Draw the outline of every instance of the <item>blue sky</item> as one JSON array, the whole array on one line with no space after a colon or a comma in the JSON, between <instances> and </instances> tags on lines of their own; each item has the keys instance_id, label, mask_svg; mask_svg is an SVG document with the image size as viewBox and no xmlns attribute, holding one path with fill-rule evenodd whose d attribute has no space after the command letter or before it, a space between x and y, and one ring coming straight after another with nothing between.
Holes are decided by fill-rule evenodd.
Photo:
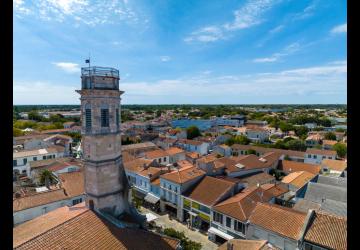
<instances>
[{"instance_id":1,"label":"blue sky","mask_svg":"<svg viewBox=\"0 0 360 250\"><path fill-rule=\"evenodd\" d=\"M347 21L345 0L255 0L245 1L202 0L194 1L172 0L115 0L111 1L69 0L42 0L30 1L14 0L14 83L14 104L79 104L79 97L75 90L80 88L80 68L86 66L84 62L90 52L92 65L114 67L120 70L120 88L126 92L122 97L123 104L296 104L347 103Z\"/></svg>"}]
</instances>

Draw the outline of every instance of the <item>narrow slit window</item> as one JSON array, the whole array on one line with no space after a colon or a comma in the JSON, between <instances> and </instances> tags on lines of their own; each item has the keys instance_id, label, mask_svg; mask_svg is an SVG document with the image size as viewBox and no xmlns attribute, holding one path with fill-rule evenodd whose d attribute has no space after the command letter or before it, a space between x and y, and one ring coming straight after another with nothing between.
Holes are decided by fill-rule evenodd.
<instances>
[{"instance_id":1,"label":"narrow slit window","mask_svg":"<svg viewBox=\"0 0 360 250\"><path fill-rule=\"evenodd\" d=\"M116 122L118 128L120 124L119 110L120 109L116 109Z\"/></svg>"},{"instance_id":2,"label":"narrow slit window","mask_svg":"<svg viewBox=\"0 0 360 250\"><path fill-rule=\"evenodd\" d=\"M109 127L109 110L107 109L101 109L101 126L104 127Z\"/></svg>"},{"instance_id":3,"label":"narrow slit window","mask_svg":"<svg viewBox=\"0 0 360 250\"><path fill-rule=\"evenodd\" d=\"M86 129L91 129L91 122L92 124L91 117L91 109L86 109L85 111L85 115Z\"/></svg>"}]
</instances>

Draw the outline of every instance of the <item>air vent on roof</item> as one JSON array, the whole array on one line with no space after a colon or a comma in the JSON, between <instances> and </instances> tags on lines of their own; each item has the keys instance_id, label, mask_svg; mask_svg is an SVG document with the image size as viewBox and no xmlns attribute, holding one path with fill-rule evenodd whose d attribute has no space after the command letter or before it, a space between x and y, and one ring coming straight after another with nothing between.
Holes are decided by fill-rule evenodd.
<instances>
[{"instance_id":1,"label":"air vent on roof","mask_svg":"<svg viewBox=\"0 0 360 250\"><path fill-rule=\"evenodd\" d=\"M235 165L236 167L241 169L245 167L243 164L238 163Z\"/></svg>"},{"instance_id":2,"label":"air vent on roof","mask_svg":"<svg viewBox=\"0 0 360 250\"><path fill-rule=\"evenodd\" d=\"M263 158L259 158L260 161L263 162L267 162L267 160Z\"/></svg>"}]
</instances>

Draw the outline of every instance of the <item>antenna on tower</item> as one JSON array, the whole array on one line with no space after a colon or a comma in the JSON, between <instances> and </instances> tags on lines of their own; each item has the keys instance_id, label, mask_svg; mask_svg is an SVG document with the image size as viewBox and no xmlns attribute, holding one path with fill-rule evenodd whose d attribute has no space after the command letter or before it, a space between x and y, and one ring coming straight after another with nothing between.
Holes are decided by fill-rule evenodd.
<instances>
[{"instance_id":1,"label":"antenna on tower","mask_svg":"<svg viewBox=\"0 0 360 250\"><path fill-rule=\"evenodd\" d=\"M88 63L89 67L89 71L90 69L90 52L88 57L89 58L85 60L85 63Z\"/></svg>"}]
</instances>

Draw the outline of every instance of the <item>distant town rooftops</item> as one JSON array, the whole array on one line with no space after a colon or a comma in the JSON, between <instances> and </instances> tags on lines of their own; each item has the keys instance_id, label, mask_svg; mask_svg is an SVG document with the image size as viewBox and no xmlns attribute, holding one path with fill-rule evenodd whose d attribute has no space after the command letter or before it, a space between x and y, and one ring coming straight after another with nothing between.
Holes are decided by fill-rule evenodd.
<instances>
[{"instance_id":1,"label":"distant town rooftops","mask_svg":"<svg viewBox=\"0 0 360 250\"><path fill-rule=\"evenodd\" d=\"M336 156L336 151L332 150L327 150L317 149L311 148L307 148L306 153L308 154L323 155L332 156Z\"/></svg>"}]
</instances>

